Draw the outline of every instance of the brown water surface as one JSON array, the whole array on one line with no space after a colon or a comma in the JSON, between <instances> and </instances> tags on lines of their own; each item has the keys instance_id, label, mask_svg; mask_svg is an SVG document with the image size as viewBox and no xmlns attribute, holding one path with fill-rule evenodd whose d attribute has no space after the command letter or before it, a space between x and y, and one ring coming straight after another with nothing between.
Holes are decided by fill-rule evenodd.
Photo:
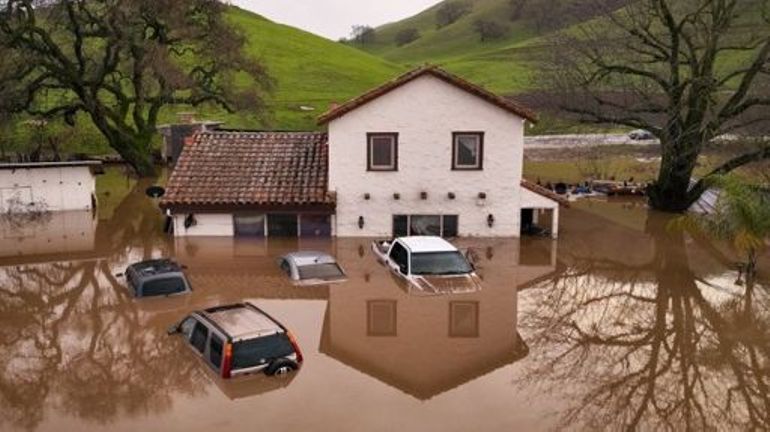
<instances>
[{"instance_id":1,"label":"brown water surface","mask_svg":"<svg viewBox=\"0 0 770 432\"><path fill-rule=\"evenodd\" d=\"M563 214L561 240L464 239L457 243L473 250L483 282L482 291L462 295L418 296L376 263L366 239L238 241L230 239L172 239L163 235L158 210L141 192L148 185L140 182L104 220L89 213L54 214L38 220L2 221L0 231L0 430L89 431L331 430L335 431L604 430L630 429L721 430L770 428L770 320L767 275L752 287L738 285L734 261L724 249L667 230L667 217L648 212L638 202L583 203ZM250 299L295 331L306 358L301 371L286 378L259 377L225 383L218 379L175 338L165 335L166 328L192 310ZM171 255L186 266L195 292L186 297L137 301L130 297L118 274L132 261ZM316 287L295 287L279 272L275 260L284 253L300 249L322 250L335 254L350 278L346 283Z\"/></svg>"}]
</instances>

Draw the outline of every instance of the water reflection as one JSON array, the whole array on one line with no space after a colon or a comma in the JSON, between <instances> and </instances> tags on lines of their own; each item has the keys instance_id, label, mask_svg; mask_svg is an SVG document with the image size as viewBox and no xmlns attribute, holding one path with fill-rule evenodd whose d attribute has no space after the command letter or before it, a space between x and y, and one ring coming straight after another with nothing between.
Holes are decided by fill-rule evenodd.
<instances>
[{"instance_id":1,"label":"water reflection","mask_svg":"<svg viewBox=\"0 0 770 432\"><path fill-rule=\"evenodd\" d=\"M160 214L143 192L148 184L138 182L110 211L110 215L56 215L37 224L4 229L0 252L0 429L57 430L64 420L73 430L104 429L140 430L136 423L150 429L210 429L230 421L237 429L256 424L274 428L320 427L328 430L365 429L370 418L357 413L379 412L384 405L404 415L405 429L641 429L769 429L770 401L767 388L770 347L767 286L735 286L738 274L727 251L666 230L667 220L634 206L605 204L565 212L559 244L547 239L507 240L463 240L457 245L471 250L483 282L483 290L461 295L415 296L373 258L367 239L242 241L234 239L171 239L163 235ZM307 360L301 372L282 381L260 377L238 382L219 381L175 338L166 337L165 328L192 310L245 299L280 303L278 318L297 333ZM129 297L121 279L115 277L129 262L170 255L186 265L194 291L190 296L140 302ZM300 248L332 253L349 274L347 283L310 288L294 286L276 265L277 257ZM202 413L191 426L181 413ZM292 415L296 405L307 409L303 416Z\"/></svg>"},{"instance_id":2,"label":"water reflection","mask_svg":"<svg viewBox=\"0 0 770 432\"><path fill-rule=\"evenodd\" d=\"M701 248L687 240L683 234L668 230L668 217L652 214L647 219L646 232L641 233L606 224L594 233L618 243L596 247L588 254L581 253L581 245L562 244L567 269L550 281L522 294L521 301L527 304L519 326L529 339L533 355L527 373L517 380L525 389L535 385L568 402L558 413L562 427L580 425L584 428L702 430L767 429L770 425L770 400L767 387L770 341L767 291L758 287L734 287L730 275L718 264L729 260L714 247ZM587 235L599 227L583 226L572 231Z\"/></svg>"},{"instance_id":3,"label":"water reflection","mask_svg":"<svg viewBox=\"0 0 770 432\"><path fill-rule=\"evenodd\" d=\"M527 353L527 347L517 331L517 286L553 271L556 263L549 260L534 266L517 266L519 251L517 243L509 241L489 242L467 241L460 245L474 248L480 274L484 280L484 289L473 293L428 297L410 294L403 281L375 263L374 258L370 253L361 256L358 251L369 243L354 241L337 241L338 261L348 270L349 283L336 286L330 292L324 321L320 351L343 363L421 400L428 399L523 358ZM487 243L482 249L475 247L480 243Z\"/></svg>"}]
</instances>

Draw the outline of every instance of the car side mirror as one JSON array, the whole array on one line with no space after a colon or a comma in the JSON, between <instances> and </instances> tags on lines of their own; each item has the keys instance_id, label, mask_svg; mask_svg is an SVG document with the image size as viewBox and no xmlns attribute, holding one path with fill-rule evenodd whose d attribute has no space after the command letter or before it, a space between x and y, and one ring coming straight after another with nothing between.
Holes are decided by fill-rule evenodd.
<instances>
[{"instance_id":1,"label":"car side mirror","mask_svg":"<svg viewBox=\"0 0 770 432\"><path fill-rule=\"evenodd\" d=\"M169 326L167 330L167 335L174 335L180 333L181 327L181 325L179 324L174 324L170 326Z\"/></svg>"}]
</instances>

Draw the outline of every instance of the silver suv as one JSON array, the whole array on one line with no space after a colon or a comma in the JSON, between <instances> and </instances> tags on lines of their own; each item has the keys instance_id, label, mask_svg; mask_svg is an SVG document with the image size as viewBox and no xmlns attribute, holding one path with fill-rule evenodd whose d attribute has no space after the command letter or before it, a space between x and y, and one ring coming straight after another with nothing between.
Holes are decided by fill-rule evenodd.
<instances>
[{"instance_id":1,"label":"silver suv","mask_svg":"<svg viewBox=\"0 0 770 432\"><path fill-rule=\"evenodd\" d=\"M298 369L303 360L302 354L295 338L284 326L253 304L247 303L218 307L192 313L178 324L169 328L169 334L181 334L193 351L210 367L224 379L263 372L269 375L283 375Z\"/></svg>"}]
</instances>

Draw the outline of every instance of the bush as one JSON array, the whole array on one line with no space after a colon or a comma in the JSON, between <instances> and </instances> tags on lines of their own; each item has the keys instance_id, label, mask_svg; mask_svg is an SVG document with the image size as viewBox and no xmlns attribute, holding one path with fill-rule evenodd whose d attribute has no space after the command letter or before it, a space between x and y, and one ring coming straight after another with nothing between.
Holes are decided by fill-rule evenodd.
<instances>
[{"instance_id":1,"label":"bush","mask_svg":"<svg viewBox=\"0 0 770 432\"><path fill-rule=\"evenodd\" d=\"M442 4L437 11L436 14L437 27L442 28L454 23L465 15L469 14L472 10L472 4L465 0L451 0Z\"/></svg>"},{"instance_id":2,"label":"bush","mask_svg":"<svg viewBox=\"0 0 770 432\"><path fill-rule=\"evenodd\" d=\"M476 31L480 36L482 42L484 42L499 39L505 36L508 30L507 26L493 20L483 19L479 19L474 22L474 27Z\"/></svg>"},{"instance_id":3,"label":"bush","mask_svg":"<svg viewBox=\"0 0 770 432\"><path fill-rule=\"evenodd\" d=\"M395 37L395 41L398 47L403 46L408 44L420 38L421 36L419 30L415 28L407 28L398 32Z\"/></svg>"}]
</instances>

